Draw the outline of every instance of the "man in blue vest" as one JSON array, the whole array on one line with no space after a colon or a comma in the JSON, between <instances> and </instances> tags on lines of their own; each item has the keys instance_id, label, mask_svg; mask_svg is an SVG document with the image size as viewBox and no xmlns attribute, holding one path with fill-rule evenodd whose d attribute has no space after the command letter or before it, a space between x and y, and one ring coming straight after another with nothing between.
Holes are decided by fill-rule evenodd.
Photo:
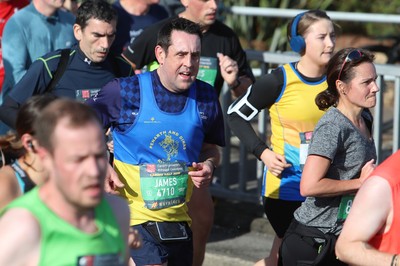
<instances>
[{"instance_id":1,"label":"man in blue vest","mask_svg":"<svg viewBox=\"0 0 400 266\"><path fill-rule=\"evenodd\" d=\"M219 0L180 0L181 5L184 7L182 12L177 15L154 24L146 28L122 54L124 58L131 62L134 68L138 70L142 70L146 68L151 71L155 66L157 61L154 53L154 49L157 44L157 37L155 33L164 25L177 17L185 18L200 25L203 36L200 57L200 65L197 78L212 85L216 91L220 96L224 82L228 85L231 92L234 96L238 96L244 93L247 89L255 80L253 73L247 61L246 54L242 48L237 35L233 30L217 19L218 14ZM195 193L189 205L193 221L194 245L194 266L200 266L204 259L206 244L212 228L214 213L214 206L210 195Z\"/></svg>"},{"instance_id":2,"label":"man in blue vest","mask_svg":"<svg viewBox=\"0 0 400 266\"><path fill-rule=\"evenodd\" d=\"M183 18L177 18L165 24L159 32L155 55L160 65L158 69L131 77L115 79L102 88L97 95L86 102L97 111L105 128L111 127L114 143L114 167L125 186L119 193L129 201L132 217L131 226L139 231L144 240L143 248L131 250L131 256L137 265L193 265L193 253L191 223L187 205L192 194L209 195L208 187L212 179L213 172L220 159L218 146L225 146L223 116L216 91L210 84L196 79L199 67L202 34L198 24ZM208 215L202 212L198 215ZM203 202L209 199L204 197Z\"/></svg>"}]
</instances>

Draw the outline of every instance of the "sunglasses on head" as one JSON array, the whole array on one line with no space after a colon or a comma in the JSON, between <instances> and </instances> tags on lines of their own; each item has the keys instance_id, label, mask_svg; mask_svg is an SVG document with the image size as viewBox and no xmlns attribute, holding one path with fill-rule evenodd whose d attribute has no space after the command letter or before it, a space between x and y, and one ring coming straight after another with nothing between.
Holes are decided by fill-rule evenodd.
<instances>
[{"instance_id":1,"label":"sunglasses on head","mask_svg":"<svg viewBox=\"0 0 400 266\"><path fill-rule=\"evenodd\" d=\"M356 49L351 51L350 51L343 62L338 77L338 79L339 81L344 67L347 62L351 62L351 61L360 59L363 55L362 52Z\"/></svg>"},{"instance_id":2,"label":"sunglasses on head","mask_svg":"<svg viewBox=\"0 0 400 266\"><path fill-rule=\"evenodd\" d=\"M1 147L0 148L0 155L1 153L0 158L0 168L1 168L6 164L5 159L5 157Z\"/></svg>"}]
</instances>

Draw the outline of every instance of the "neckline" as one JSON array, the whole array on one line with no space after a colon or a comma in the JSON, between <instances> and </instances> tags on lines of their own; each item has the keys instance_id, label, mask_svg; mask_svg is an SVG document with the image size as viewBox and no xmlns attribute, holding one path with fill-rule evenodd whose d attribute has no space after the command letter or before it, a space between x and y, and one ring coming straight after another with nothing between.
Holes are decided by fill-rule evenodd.
<instances>
[{"instance_id":1,"label":"neckline","mask_svg":"<svg viewBox=\"0 0 400 266\"><path fill-rule=\"evenodd\" d=\"M346 116L337 108L335 107L331 107L338 113L348 121L349 123L357 132L363 139L369 143L373 143L373 137L372 132L369 132L370 136L368 139L363 133L362 135L362 133L358 127L354 125L354 123ZM366 124L365 119L366 119L361 112L361 116L364 121L365 125ZM367 130L369 131L368 127ZM362 112L364 112L363 110Z\"/></svg>"}]
</instances>

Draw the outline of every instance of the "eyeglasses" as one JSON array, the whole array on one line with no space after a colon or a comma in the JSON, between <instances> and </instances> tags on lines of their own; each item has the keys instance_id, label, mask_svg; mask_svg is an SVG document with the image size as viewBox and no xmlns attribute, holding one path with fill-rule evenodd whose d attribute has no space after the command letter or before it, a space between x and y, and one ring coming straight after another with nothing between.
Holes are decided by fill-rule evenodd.
<instances>
[{"instance_id":1,"label":"eyeglasses","mask_svg":"<svg viewBox=\"0 0 400 266\"><path fill-rule=\"evenodd\" d=\"M360 50L355 49L350 52L349 53L344 60L342 65L338 76L338 79L339 81L344 67L347 62L351 62L351 61L360 59L363 55Z\"/></svg>"}]
</instances>

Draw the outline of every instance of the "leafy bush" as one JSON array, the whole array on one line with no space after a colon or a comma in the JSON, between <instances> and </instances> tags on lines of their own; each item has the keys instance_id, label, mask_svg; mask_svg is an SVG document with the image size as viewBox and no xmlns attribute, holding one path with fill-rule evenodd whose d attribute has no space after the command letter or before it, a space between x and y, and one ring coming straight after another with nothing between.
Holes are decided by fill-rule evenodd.
<instances>
[{"instance_id":1,"label":"leafy bush","mask_svg":"<svg viewBox=\"0 0 400 266\"><path fill-rule=\"evenodd\" d=\"M263 17L258 17L229 14L224 15L226 24L233 28L241 38L243 46L250 49L265 50L286 50L286 26L289 20L285 18ZM400 13L400 0L388 0L372 1L367 4L362 4L360 0L348 0L344 1L324 0L242 0L223 0L223 6L228 7L235 5L236 6L268 7L279 8L308 9L322 9L328 11L359 12L366 13L373 13L396 14ZM399 29L400 31L400 25L396 24L380 23L372 23L344 21L337 22L342 28L342 34L353 34L355 33L376 38L386 38L392 36L400 38Z\"/></svg>"}]
</instances>

